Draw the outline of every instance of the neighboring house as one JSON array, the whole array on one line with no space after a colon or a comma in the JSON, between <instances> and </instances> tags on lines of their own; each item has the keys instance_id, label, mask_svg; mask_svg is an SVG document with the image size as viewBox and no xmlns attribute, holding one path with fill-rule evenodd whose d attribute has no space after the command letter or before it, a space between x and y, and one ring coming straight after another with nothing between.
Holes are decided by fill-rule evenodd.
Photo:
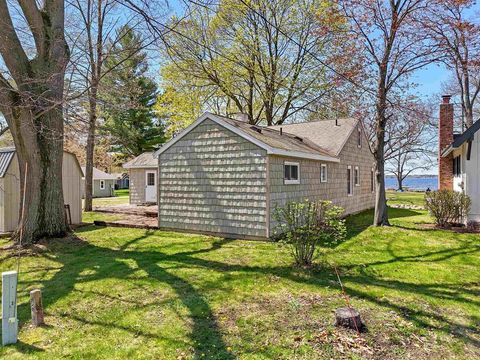
<instances>
[{"instance_id":1,"label":"neighboring house","mask_svg":"<svg viewBox=\"0 0 480 360\"><path fill-rule=\"evenodd\" d=\"M116 176L115 189L129 189L129 174L127 173L117 173L112 175Z\"/></svg>"},{"instance_id":2,"label":"neighboring house","mask_svg":"<svg viewBox=\"0 0 480 360\"><path fill-rule=\"evenodd\" d=\"M306 198L313 200L329 200L345 209L347 215L374 207L374 161L361 122L354 119L343 119L268 127L254 126L242 121L206 113L156 152L159 164L159 228L216 234L220 236L239 238L270 238L275 228L274 209L290 201L300 201Z\"/></svg>"},{"instance_id":3,"label":"neighboring house","mask_svg":"<svg viewBox=\"0 0 480 360\"><path fill-rule=\"evenodd\" d=\"M453 105L450 101L450 96L443 96L443 102L440 106L439 127L439 189L446 189L463 192L469 196L472 202L470 211L467 217L466 221L480 221L480 134L476 134L480 129L480 121L476 122L464 132L460 134L454 134L454 110Z\"/></svg>"},{"instance_id":4,"label":"neighboring house","mask_svg":"<svg viewBox=\"0 0 480 360\"><path fill-rule=\"evenodd\" d=\"M94 167L93 172L92 197L96 198L99 197L110 197L114 196L115 183L117 179L115 175L107 173L98 169ZM85 180L83 177L82 182L82 198L85 194ZM85 175L86 172L86 168L82 166L82 170Z\"/></svg>"},{"instance_id":5,"label":"neighboring house","mask_svg":"<svg viewBox=\"0 0 480 360\"><path fill-rule=\"evenodd\" d=\"M129 171L130 186L129 197L130 204L139 205L149 203L157 203L157 182L158 162L153 152L146 152L142 154L124 164L123 163L123 168L128 169Z\"/></svg>"},{"instance_id":6,"label":"neighboring house","mask_svg":"<svg viewBox=\"0 0 480 360\"><path fill-rule=\"evenodd\" d=\"M20 207L21 203L20 188L20 175L18 159L14 148L0 148L0 232L10 232L15 230L19 222ZM82 220L81 181L83 174L75 154L64 152L62 174L62 181L64 200L65 205L68 205L69 213L66 207L67 220L72 224L80 224Z\"/></svg>"}]
</instances>

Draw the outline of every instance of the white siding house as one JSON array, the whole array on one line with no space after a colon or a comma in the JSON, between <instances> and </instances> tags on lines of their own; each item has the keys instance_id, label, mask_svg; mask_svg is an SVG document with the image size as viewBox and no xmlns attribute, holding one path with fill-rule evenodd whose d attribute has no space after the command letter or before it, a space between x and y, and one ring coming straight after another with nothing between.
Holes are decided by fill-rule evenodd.
<instances>
[{"instance_id":1,"label":"white siding house","mask_svg":"<svg viewBox=\"0 0 480 360\"><path fill-rule=\"evenodd\" d=\"M445 96L440 112L439 131L439 189L453 189L454 191L463 192L470 197L472 203L470 211L467 217L466 221L475 221L480 222L480 120L476 122L462 134L453 134L453 104L449 103L450 97Z\"/></svg>"}]
</instances>

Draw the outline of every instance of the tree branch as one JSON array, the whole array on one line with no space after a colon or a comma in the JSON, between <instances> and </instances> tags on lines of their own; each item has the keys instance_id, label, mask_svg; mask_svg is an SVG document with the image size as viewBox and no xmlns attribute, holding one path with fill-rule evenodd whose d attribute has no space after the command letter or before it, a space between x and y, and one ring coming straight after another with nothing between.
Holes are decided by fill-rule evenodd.
<instances>
[{"instance_id":1,"label":"tree branch","mask_svg":"<svg viewBox=\"0 0 480 360\"><path fill-rule=\"evenodd\" d=\"M18 0L18 1L28 23L30 29L33 35L37 50L37 54L40 56L44 56L45 46L45 31L44 24L41 12L38 8L35 0Z\"/></svg>"},{"instance_id":2,"label":"tree branch","mask_svg":"<svg viewBox=\"0 0 480 360\"><path fill-rule=\"evenodd\" d=\"M16 32L11 18L6 0L0 0L0 22L2 25L2 34L0 40L0 54L2 57L14 80L18 83L22 83L30 72L29 60L21 44Z\"/></svg>"}]
</instances>

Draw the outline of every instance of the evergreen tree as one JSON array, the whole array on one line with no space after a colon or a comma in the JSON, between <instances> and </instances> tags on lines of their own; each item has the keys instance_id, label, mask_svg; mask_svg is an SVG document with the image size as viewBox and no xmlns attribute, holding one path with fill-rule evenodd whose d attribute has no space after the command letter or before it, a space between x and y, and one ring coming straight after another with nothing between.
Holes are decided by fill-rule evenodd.
<instances>
[{"instance_id":1,"label":"evergreen tree","mask_svg":"<svg viewBox=\"0 0 480 360\"><path fill-rule=\"evenodd\" d=\"M112 145L112 151L117 152L127 157L136 156L146 151L152 151L165 141L163 124L156 118L154 109L157 93L157 87L154 81L148 74L147 52L143 50L143 42L141 36L128 26L120 28L120 41L113 45L104 63L106 75L101 90L101 99L104 104L103 116L105 120L101 131L108 136Z\"/></svg>"}]
</instances>

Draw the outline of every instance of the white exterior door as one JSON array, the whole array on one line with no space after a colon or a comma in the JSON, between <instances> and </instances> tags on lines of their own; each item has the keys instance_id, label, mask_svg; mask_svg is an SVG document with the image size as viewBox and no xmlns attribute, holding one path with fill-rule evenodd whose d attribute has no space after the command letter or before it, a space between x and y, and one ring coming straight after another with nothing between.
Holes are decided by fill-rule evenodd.
<instances>
[{"instance_id":1,"label":"white exterior door","mask_svg":"<svg viewBox=\"0 0 480 360\"><path fill-rule=\"evenodd\" d=\"M145 198L145 202L156 202L157 200L157 191L156 180L157 174L156 176L156 171L147 171L146 174Z\"/></svg>"}]
</instances>

